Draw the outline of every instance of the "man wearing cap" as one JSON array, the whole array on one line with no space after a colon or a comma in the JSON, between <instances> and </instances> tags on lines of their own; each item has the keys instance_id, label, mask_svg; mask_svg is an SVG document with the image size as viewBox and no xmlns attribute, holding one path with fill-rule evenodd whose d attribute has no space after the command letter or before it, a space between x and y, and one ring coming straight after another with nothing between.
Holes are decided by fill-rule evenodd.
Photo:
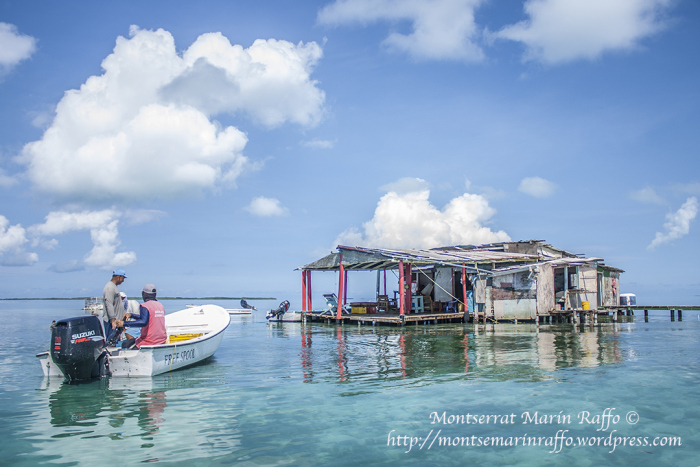
<instances>
[{"instance_id":1,"label":"man wearing cap","mask_svg":"<svg viewBox=\"0 0 700 467\"><path fill-rule=\"evenodd\" d=\"M134 344L138 349L143 345L157 345L166 343L167 338L167 334L165 326L165 311L163 305L156 300L156 287L152 284L146 284L142 291L142 297L144 301L140 306L138 315L129 313L125 313L125 319L133 318L135 320L127 322L130 327L141 327L141 335L135 339L129 339L122 344L122 348L131 348Z\"/></svg>"},{"instance_id":2,"label":"man wearing cap","mask_svg":"<svg viewBox=\"0 0 700 467\"><path fill-rule=\"evenodd\" d=\"M113 271L112 279L105 285L103 292L104 307L105 313L103 318L105 321L104 325L107 336L105 336L108 340L117 328L116 324L117 320L123 320L124 312L124 308L121 296L117 286L122 284L126 277L124 269L117 269Z\"/></svg>"}]
</instances>

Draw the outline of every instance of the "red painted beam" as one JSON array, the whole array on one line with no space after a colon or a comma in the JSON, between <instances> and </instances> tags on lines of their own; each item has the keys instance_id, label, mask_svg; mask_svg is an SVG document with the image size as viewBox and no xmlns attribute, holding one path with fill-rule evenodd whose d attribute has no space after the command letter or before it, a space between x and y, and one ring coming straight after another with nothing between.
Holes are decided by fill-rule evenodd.
<instances>
[{"instance_id":1,"label":"red painted beam","mask_svg":"<svg viewBox=\"0 0 700 467\"><path fill-rule=\"evenodd\" d=\"M466 279L466 267L464 263L463 262L462 273L462 288L463 294L464 310L466 319L465 322L467 322L469 317L468 312L467 296Z\"/></svg>"},{"instance_id":2,"label":"red painted beam","mask_svg":"<svg viewBox=\"0 0 700 467\"><path fill-rule=\"evenodd\" d=\"M406 294L406 303L407 301L406 314L410 314L412 307L412 266L410 263L405 266L406 270L405 275L407 278L406 283L407 281Z\"/></svg>"},{"instance_id":3,"label":"red painted beam","mask_svg":"<svg viewBox=\"0 0 700 467\"><path fill-rule=\"evenodd\" d=\"M311 272L310 269L307 273L307 311L311 311L313 310L312 303L312 298L311 277Z\"/></svg>"},{"instance_id":4,"label":"red painted beam","mask_svg":"<svg viewBox=\"0 0 700 467\"><path fill-rule=\"evenodd\" d=\"M345 272L344 267L342 261L342 251L339 257L339 284L337 310L336 317L337 321L341 319L341 314L343 303L344 295L343 297L344 287L344 282Z\"/></svg>"},{"instance_id":5,"label":"red painted beam","mask_svg":"<svg viewBox=\"0 0 700 467\"><path fill-rule=\"evenodd\" d=\"M405 287L404 268L403 261L399 260L399 287L400 309L400 315L404 315L406 307L405 300Z\"/></svg>"},{"instance_id":6,"label":"red painted beam","mask_svg":"<svg viewBox=\"0 0 700 467\"><path fill-rule=\"evenodd\" d=\"M302 311L306 311L306 305L307 307L306 300L307 298L306 281L307 280L306 271L302 271Z\"/></svg>"}]
</instances>

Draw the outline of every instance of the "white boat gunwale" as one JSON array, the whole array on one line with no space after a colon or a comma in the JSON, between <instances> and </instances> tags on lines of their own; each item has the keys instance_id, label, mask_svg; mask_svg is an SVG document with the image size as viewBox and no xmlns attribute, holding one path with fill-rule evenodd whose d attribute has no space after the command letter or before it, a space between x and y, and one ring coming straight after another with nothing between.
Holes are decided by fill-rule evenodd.
<instances>
[{"instance_id":1,"label":"white boat gunwale","mask_svg":"<svg viewBox=\"0 0 700 467\"><path fill-rule=\"evenodd\" d=\"M169 347L174 347L181 346L186 344L195 343L210 339L225 331L227 329L228 325L215 333L206 333L198 337L177 342L161 344L151 345L142 345L139 349L157 349ZM195 327L192 325L186 326L172 326L170 327ZM201 326L208 326L208 324L200 325Z\"/></svg>"},{"instance_id":2,"label":"white boat gunwale","mask_svg":"<svg viewBox=\"0 0 700 467\"><path fill-rule=\"evenodd\" d=\"M177 370L197 364L210 358L218 349L223 339L223 334L231 323L231 317L222 307L215 305L202 305L200 310L193 310L189 307L166 315L166 330L169 338L174 335L189 334L202 332L202 335L188 339L154 345L143 345L138 349L125 349L115 346L106 347L110 376L115 377L147 377ZM35 356L40 359L45 376L64 376L53 362L50 351L44 351ZM204 316L209 320L204 323L186 323L181 320L195 315L189 314L177 315L182 312L193 312ZM180 352L186 352L192 350L193 361L180 361ZM163 365L159 360L170 354L170 364ZM167 325L168 317L176 315L175 324ZM212 307L215 311L214 315L203 312L205 308Z\"/></svg>"}]
</instances>

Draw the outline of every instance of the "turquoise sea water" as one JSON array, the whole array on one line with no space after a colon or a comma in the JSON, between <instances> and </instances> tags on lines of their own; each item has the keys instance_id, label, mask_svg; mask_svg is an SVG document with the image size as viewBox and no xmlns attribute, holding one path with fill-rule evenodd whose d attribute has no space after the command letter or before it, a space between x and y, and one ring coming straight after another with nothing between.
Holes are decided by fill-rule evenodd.
<instances>
[{"instance_id":1,"label":"turquoise sea water","mask_svg":"<svg viewBox=\"0 0 700 467\"><path fill-rule=\"evenodd\" d=\"M700 323L697 312L685 312L683 322L670 322L668 313L652 313L648 324L638 315L635 322L540 326L525 324L478 325L460 324L394 327L284 323L267 324L263 315L278 303L257 302L254 316L234 316L215 357L195 367L147 379L107 379L74 386L43 377L35 353L48 350L50 321L82 314L80 301L0 301L0 465L79 465L156 463L160 465L591 465L700 465L700 385ZM187 301L164 301L167 312L183 309ZM238 302L219 301L223 307L238 307Z\"/></svg>"}]
</instances>

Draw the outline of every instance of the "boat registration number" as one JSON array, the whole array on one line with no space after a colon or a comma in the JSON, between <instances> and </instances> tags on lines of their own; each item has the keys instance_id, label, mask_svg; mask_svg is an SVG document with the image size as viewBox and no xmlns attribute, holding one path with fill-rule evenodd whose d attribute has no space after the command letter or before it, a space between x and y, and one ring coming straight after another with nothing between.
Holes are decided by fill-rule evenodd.
<instances>
[{"instance_id":1,"label":"boat registration number","mask_svg":"<svg viewBox=\"0 0 700 467\"><path fill-rule=\"evenodd\" d=\"M177 363L186 361L191 360L195 358L195 348L188 350L164 355L164 361L166 365L170 365L174 363Z\"/></svg>"}]
</instances>

